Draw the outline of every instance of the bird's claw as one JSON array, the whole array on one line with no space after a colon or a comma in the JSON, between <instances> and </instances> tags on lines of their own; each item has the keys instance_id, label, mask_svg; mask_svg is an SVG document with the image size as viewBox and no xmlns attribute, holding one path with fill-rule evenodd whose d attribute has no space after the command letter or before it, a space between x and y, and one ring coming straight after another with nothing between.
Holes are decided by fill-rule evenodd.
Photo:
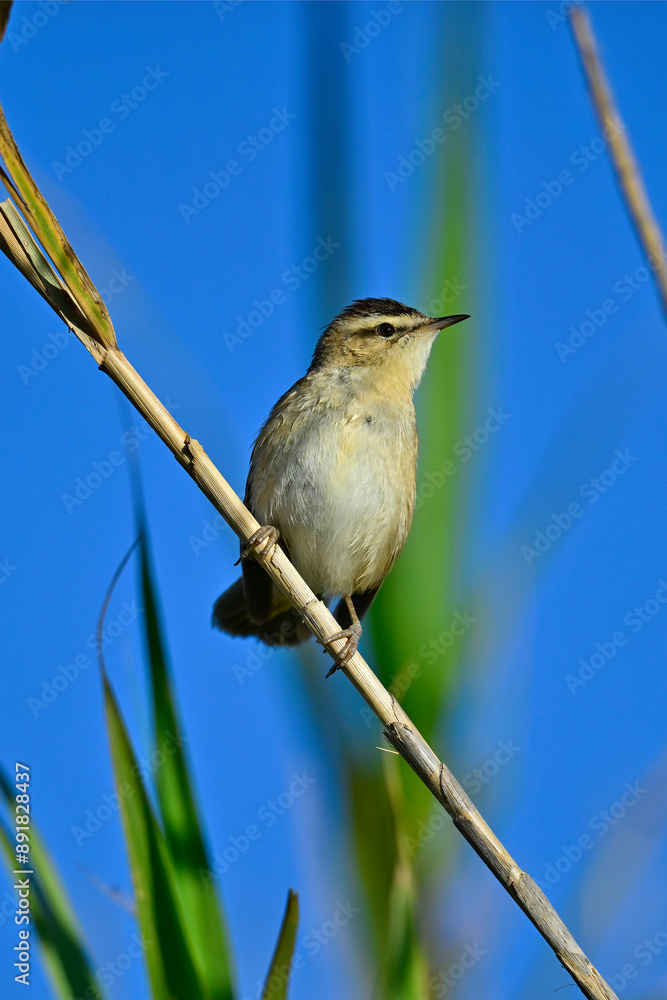
<instances>
[{"instance_id":1,"label":"bird's claw","mask_svg":"<svg viewBox=\"0 0 667 1000\"><path fill-rule=\"evenodd\" d=\"M257 530L253 534L242 547L239 562L244 559L253 558L263 561L270 556L278 541L281 533L273 525L264 525Z\"/></svg>"},{"instance_id":2,"label":"bird's claw","mask_svg":"<svg viewBox=\"0 0 667 1000\"><path fill-rule=\"evenodd\" d=\"M350 661L357 651L359 641L361 636L362 630L360 624L353 624L348 628L340 630L325 639L316 640L325 647L323 652L327 652L327 648L333 642L337 640L343 639L347 640L346 644L338 654L334 663L326 675L327 679L340 668L345 666Z\"/></svg>"}]
</instances>

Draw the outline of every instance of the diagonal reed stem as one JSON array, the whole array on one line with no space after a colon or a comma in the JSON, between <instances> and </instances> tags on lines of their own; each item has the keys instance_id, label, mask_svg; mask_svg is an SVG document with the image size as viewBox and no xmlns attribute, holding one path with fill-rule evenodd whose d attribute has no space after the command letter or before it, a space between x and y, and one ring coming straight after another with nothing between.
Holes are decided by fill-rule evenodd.
<instances>
[{"instance_id":1,"label":"diagonal reed stem","mask_svg":"<svg viewBox=\"0 0 667 1000\"><path fill-rule=\"evenodd\" d=\"M60 272L63 290L70 291L73 314L83 313L86 322L95 332L94 338L67 319L88 351L147 421L239 537L247 542L260 526L203 450L179 425L118 348L109 318L100 316L99 304L102 300L63 234L67 252L49 253L49 247L59 240L62 232L22 160L0 110L0 147L12 153L4 160L9 174L3 177L11 191L19 176L24 211L28 203L39 206L39 212L25 211L26 219L39 237L56 272ZM342 669L384 726L385 735L451 817L457 828L539 931L589 1000L617 1000L616 996L585 955L543 892L510 856L444 763L440 761L393 696L385 689L358 651ZM297 572L281 548L266 542L255 557L291 602L315 636L322 641L341 629L338 623ZM11 235L16 230L10 223L11 212L0 215L0 247L17 267L34 278L33 270L27 269L25 239L16 247ZM59 315L63 314L60 284L52 301L48 283L37 281L36 286ZM39 261L40 249L34 243L28 256L46 273L47 261ZM343 638L325 646L335 659L346 643Z\"/></svg>"},{"instance_id":2,"label":"diagonal reed stem","mask_svg":"<svg viewBox=\"0 0 667 1000\"><path fill-rule=\"evenodd\" d=\"M647 264L654 274L663 310L667 315L667 258L662 232L656 220L644 183L640 168L629 140L626 127L618 127L621 120L599 53L589 14L584 8L578 7L571 12L571 25L590 93L591 99L603 133L608 143L612 161L621 193L647 259Z\"/></svg>"},{"instance_id":3,"label":"diagonal reed stem","mask_svg":"<svg viewBox=\"0 0 667 1000\"><path fill-rule=\"evenodd\" d=\"M495 835L445 764L441 762L393 696L385 688L358 652L342 669L384 726L386 738L407 762L452 818L455 825L539 931L589 1000L615 1000L615 995L578 945L549 901L530 876L520 868ZM260 525L222 476L200 445L184 432L144 382L119 349L107 350L100 365L155 430L196 483L240 538L247 542ZM325 605L320 601L297 572L281 548L267 543L257 556L259 562L298 611L315 636L321 641L341 628ZM334 657L345 646L345 639L331 643Z\"/></svg>"}]
</instances>

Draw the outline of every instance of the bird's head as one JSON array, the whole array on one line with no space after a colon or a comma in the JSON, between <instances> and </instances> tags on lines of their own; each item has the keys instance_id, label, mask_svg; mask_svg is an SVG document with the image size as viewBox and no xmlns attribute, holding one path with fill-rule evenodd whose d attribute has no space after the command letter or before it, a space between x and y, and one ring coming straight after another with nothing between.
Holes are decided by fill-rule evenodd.
<instances>
[{"instance_id":1,"label":"bird's head","mask_svg":"<svg viewBox=\"0 0 667 1000\"><path fill-rule=\"evenodd\" d=\"M439 331L470 317L463 315L435 318L428 317L417 310L389 298L368 298L353 302L336 317L319 338L313 357L310 371L364 367L377 380L398 381L413 389L418 385L426 365L432 345Z\"/></svg>"}]
</instances>

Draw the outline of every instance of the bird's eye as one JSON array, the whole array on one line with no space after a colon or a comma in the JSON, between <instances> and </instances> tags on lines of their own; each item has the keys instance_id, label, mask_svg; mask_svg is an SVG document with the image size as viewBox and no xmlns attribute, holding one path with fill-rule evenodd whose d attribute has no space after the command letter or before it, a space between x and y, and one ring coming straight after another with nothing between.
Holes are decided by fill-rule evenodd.
<instances>
[{"instance_id":1,"label":"bird's eye","mask_svg":"<svg viewBox=\"0 0 667 1000\"><path fill-rule=\"evenodd\" d=\"M377 330L377 334L382 337L387 338L393 335L395 331L394 326L389 323L385 323L378 324Z\"/></svg>"}]
</instances>

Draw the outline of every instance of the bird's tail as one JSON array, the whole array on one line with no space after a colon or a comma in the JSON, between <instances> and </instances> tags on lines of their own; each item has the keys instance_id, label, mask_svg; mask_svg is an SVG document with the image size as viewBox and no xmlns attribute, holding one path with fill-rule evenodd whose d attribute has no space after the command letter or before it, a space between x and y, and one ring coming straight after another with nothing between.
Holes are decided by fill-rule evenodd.
<instances>
[{"instance_id":1,"label":"bird's tail","mask_svg":"<svg viewBox=\"0 0 667 1000\"><path fill-rule=\"evenodd\" d=\"M230 635L242 637L255 636L270 646L294 646L309 638L312 634L291 606L281 610L261 624L254 622L248 614L244 596L243 579L239 578L215 602L212 614L212 622L213 626Z\"/></svg>"}]
</instances>

